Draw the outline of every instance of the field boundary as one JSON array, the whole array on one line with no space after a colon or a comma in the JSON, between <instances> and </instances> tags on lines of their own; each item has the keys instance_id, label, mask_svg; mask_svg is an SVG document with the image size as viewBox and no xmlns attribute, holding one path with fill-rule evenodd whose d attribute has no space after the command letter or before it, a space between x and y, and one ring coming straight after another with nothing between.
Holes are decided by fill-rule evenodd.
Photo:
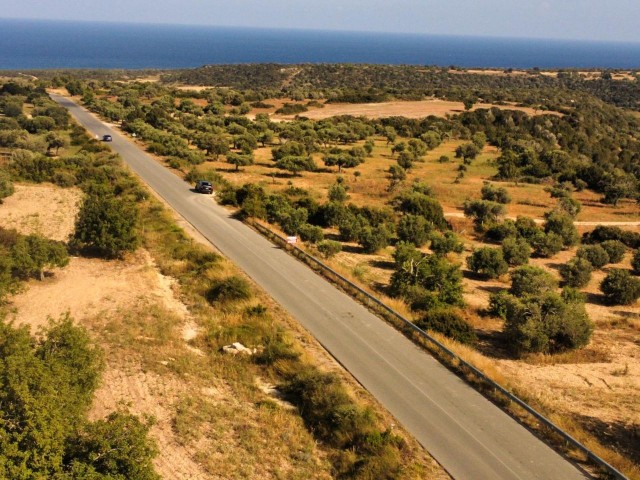
<instances>
[{"instance_id":1,"label":"field boundary","mask_svg":"<svg viewBox=\"0 0 640 480\"><path fill-rule=\"evenodd\" d=\"M417 326L380 300L325 264L320 260L294 245L289 243L286 239L258 222L246 219L246 223L318 272L330 281L365 303L366 306L381 314L410 338L414 339L416 334L426 345L445 364L464 374L470 374L480 383L491 391L494 398L499 394L520 407L544 426L560 437L570 446L584 454L589 461L601 468L612 478L620 480L629 480L626 476L558 426L549 419L500 384L490 378L480 370L465 360L428 333Z\"/></svg>"}]
</instances>

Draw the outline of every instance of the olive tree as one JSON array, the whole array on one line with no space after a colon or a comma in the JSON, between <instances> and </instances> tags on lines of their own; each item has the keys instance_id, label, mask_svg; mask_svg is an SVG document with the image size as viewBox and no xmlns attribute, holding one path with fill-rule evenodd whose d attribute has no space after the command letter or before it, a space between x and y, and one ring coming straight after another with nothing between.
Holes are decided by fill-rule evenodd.
<instances>
[{"instance_id":1,"label":"olive tree","mask_svg":"<svg viewBox=\"0 0 640 480\"><path fill-rule=\"evenodd\" d=\"M599 286L609 304L616 305L626 305L634 303L640 296L640 279L633 277L629 270L621 269L611 269Z\"/></svg>"}]
</instances>

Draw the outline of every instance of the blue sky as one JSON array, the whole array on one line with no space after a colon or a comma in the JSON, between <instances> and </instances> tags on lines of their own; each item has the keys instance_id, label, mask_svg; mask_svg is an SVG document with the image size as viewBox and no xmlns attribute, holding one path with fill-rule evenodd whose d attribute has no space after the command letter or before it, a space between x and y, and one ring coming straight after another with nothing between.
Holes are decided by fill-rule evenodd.
<instances>
[{"instance_id":1,"label":"blue sky","mask_svg":"<svg viewBox=\"0 0 640 480\"><path fill-rule=\"evenodd\" d=\"M470 35L623 41L640 42L640 0L394 0L139 0L0 0L0 17L78 20L90 20L261 27L400 32L433 34Z\"/></svg>"}]
</instances>

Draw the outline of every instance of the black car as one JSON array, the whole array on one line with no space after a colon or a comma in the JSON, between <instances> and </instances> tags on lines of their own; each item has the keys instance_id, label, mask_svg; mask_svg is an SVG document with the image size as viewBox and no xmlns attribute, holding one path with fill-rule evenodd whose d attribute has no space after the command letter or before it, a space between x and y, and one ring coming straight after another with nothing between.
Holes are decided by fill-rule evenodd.
<instances>
[{"instance_id":1,"label":"black car","mask_svg":"<svg viewBox=\"0 0 640 480\"><path fill-rule=\"evenodd\" d=\"M111 135L103 135L102 137L102 141L107 142L112 142L112 140L113 140Z\"/></svg>"},{"instance_id":2,"label":"black car","mask_svg":"<svg viewBox=\"0 0 640 480\"><path fill-rule=\"evenodd\" d=\"M211 182L203 180L198 180L195 187L196 192L208 194L212 194L213 192L213 187L211 183Z\"/></svg>"}]
</instances>

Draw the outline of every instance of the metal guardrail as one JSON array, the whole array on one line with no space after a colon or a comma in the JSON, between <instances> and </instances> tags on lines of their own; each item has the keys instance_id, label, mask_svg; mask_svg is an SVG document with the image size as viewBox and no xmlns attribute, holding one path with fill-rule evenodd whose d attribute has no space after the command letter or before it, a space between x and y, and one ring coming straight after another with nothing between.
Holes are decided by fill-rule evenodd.
<instances>
[{"instance_id":1,"label":"metal guardrail","mask_svg":"<svg viewBox=\"0 0 640 480\"><path fill-rule=\"evenodd\" d=\"M298 247L287 242L287 239L279 235L263 225L254 221L247 222L263 234L276 242L311 266L316 268L356 293L368 302L373 304L379 309L390 315L404 327L417 334L426 341L437 351L450 359L453 364L463 367L468 370L479 380L484 384L492 388L523 409L538 421L559 436L570 445L584 454L592 462L597 465L613 478L620 480L629 480L625 475L589 449L524 401L490 378L480 370L459 356L443 344L384 303L325 264L321 261Z\"/></svg>"}]
</instances>

